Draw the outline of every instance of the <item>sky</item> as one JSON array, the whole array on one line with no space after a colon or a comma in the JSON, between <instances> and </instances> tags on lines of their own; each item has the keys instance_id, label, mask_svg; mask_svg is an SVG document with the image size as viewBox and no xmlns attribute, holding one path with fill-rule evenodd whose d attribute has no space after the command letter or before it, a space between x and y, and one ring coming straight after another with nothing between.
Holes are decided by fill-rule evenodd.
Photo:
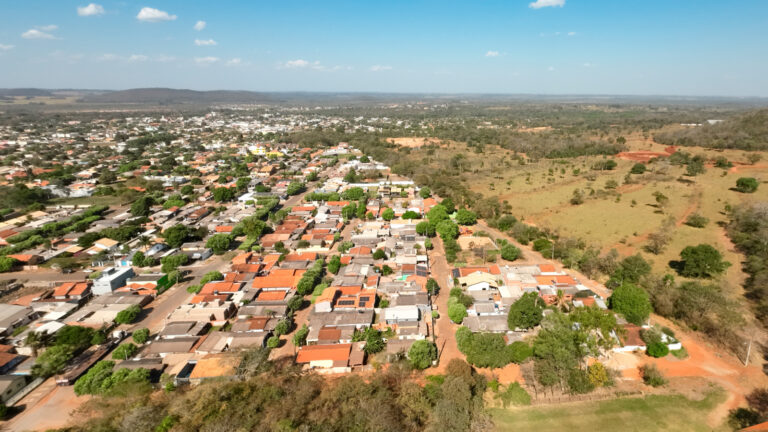
<instances>
[{"instance_id":1,"label":"sky","mask_svg":"<svg viewBox=\"0 0 768 432\"><path fill-rule=\"evenodd\" d=\"M122 89L145 87L279 91L652 95L768 97L768 0L485 0L464 1L438 0L341 1L337 0L217 1L167 0L137 1L0 0L0 88L30 87L47 88Z\"/></svg>"}]
</instances>

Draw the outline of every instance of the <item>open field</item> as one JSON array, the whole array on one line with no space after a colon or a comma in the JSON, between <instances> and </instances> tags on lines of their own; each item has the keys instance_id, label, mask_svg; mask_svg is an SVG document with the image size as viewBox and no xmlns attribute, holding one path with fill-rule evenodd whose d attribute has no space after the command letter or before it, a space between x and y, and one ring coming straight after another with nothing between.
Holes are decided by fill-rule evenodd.
<instances>
[{"instance_id":1,"label":"open field","mask_svg":"<svg viewBox=\"0 0 768 432\"><path fill-rule=\"evenodd\" d=\"M7 105L28 105L33 104L54 105L73 104L80 98L75 96L14 96L0 99L0 106Z\"/></svg>"},{"instance_id":2,"label":"open field","mask_svg":"<svg viewBox=\"0 0 768 432\"><path fill-rule=\"evenodd\" d=\"M399 137L397 138L387 138L387 141L396 145L403 147L415 148L419 148L425 145L432 144L439 145L441 141L436 138L407 137Z\"/></svg>"},{"instance_id":3,"label":"open field","mask_svg":"<svg viewBox=\"0 0 768 432\"><path fill-rule=\"evenodd\" d=\"M570 432L588 432L606 430L639 431L697 431L730 430L723 426L714 429L706 424L707 414L725 398L722 391L713 389L701 400L689 399L681 395L654 395L638 398L623 398L612 400L589 402L582 402L552 406L516 408L493 408L489 410L492 415L496 431L522 430L543 431L566 430Z\"/></svg>"}]
</instances>

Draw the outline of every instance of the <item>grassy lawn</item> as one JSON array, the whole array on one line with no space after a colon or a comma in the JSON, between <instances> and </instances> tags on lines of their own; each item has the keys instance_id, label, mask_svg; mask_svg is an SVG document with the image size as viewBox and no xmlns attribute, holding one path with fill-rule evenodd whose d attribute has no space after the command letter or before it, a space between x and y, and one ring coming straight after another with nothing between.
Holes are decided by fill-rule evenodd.
<instances>
[{"instance_id":1,"label":"grassy lawn","mask_svg":"<svg viewBox=\"0 0 768 432\"><path fill-rule=\"evenodd\" d=\"M565 430L569 432L589 432L605 430L638 431L709 431L713 429L707 425L707 415L716 405L724 400L725 396L723 390L715 390L708 394L703 400L695 401L680 395L653 395L640 398L626 398L593 402L583 402L542 407L510 408L493 408L489 409L495 424L495 430L502 431L515 430L546 431ZM722 427L715 430L729 430Z\"/></svg>"}]
</instances>

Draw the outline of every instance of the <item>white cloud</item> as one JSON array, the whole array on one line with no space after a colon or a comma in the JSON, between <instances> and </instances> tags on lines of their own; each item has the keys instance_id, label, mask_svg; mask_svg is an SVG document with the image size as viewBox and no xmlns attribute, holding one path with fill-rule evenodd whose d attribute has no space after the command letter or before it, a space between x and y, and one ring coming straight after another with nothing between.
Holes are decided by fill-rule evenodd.
<instances>
[{"instance_id":1,"label":"white cloud","mask_svg":"<svg viewBox=\"0 0 768 432\"><path fill-rule=\"evenodd\" d=\"M567 35L573 37L571 36L575 36L577 33L572 31L570 32L568 32Z\"/></svg>"},{"instance_id":2,"label":"white cloud","mask_svg":"<svg viewBox=\"0 0 768 432\"><path fill-rule=\"evenodd\" d=\"M150 59L146 55L132 54L128 59L129 62L143 62L148 60Z\"/></svg>"},{"instance_id":3,"label":"white cloud","mask_svg":"<svg viewBox=\"0 0 768 432\"><path fill-rule=\"evenodd\" d=\"M373 65L375 66L371 66L370 70L374 72L392 70L392 67L387 65Z\"/></svg>"},{"instance_id":4,"label":"white cloud","mask_svg":"<svg viewBox=\"0 0 768 432\"><path fill-rule=\"evenodd\" d=\"M21 37L27 39L56 39L56 37L49 33L44 32L36 29L31 29L21 34Z\"/></svg>"},{"instance_id":5,"label":"white cloud","mask_svg":"<svg viewBox=\"0 0 768 432\"><path fill-rule=\"evenodd\" d=\"M154 58L155 61L164 63L169 62L176 60L176 58L172 56L163 55L159 55Z\"/></svg>"},{"instance_id":6,"label":"white cloud","mask_svg":"<svg viewBox=\"0 0 768 432\"><path fill-rule=\"evenodd\" d=\"M287 68L303 68L308 66L311 64L307 61L302 59L298 59L296 60L292 60L285 62L284 67Z\"/></svg>"},{"instance_id":7,"label":"white cloud","mask_svg":"<svg viewBox=\"0 0 768 432\"><path fill-rule=\"evenodd\" d=\"M47 25L43 26L36 26L35 28L42 31L46 32L50 32L54 31L58 29L58 26L56 25Z\"/></svg>"},{"instance_id":8,"label":"white cloud","mask_svg":"<svg viewBox=\"0 0 768 432\"><path fill-rule=\"evenodd\" d=\"M118 56L114 54L108 53L100 56L97 60L102 61L114 61L119 59L119 56Z\"/></svg>"},{"instance_id":9,"label":"white cloud","mask_svg":"<svg viewBox=\"0 0 768 432\"><path fill-rule=\"evenodd\" d=\"M146 22L155 22L170 21L178 19L176 15L171 15L167 12L159 10L154 8L148 7L143 7L140 11L136 17L138 20Z\"/></svg>"},{"instance_id":10,"label":"white cloud","mask_svg":"<svg viewBox=\"0 0 768 432\"><path fill-rule=\"evenodd\" d=\"M565 3L565 0L537 0L529 4L529 8L538 9L545 7L563 7Z\"/></svg>"},{"instance_id":11,"label":"white cloud","mask_svg":"<svg viewBox=\"0 0 768 432\"><path fill-rule=\"evenodd\" d=\"M583 68L584 67L588 68L594 66L589 62L587 62L583 64Z\"/></svg>"},{"instance_id":12,"label":"white cloud","mask_svg":"<svg viewBox=\"0 0 768 432\"><path fill-rule=\"evenodd\" d=\"M94 16L104 14L105 12L104 8L100 4L91 3L86 6L82 7L77 7L77 14L80 16Z\"/></svg>"},{"instance_id":13,"label":"white cloud","mask_svg":"<svg viewBox=\"0 0 768 432\"><path fill-rule=\"evenodd\" d=\"M550 66L546 69L550 72L556 71L554 70L556 69L552 66Z\"/></svg>"},{"instance_id":14,"label":"white cloud","mask_svg":"<svg viewBox=\"0 0 768 432\"><path fill-rule=\"evenodd\" d=\"M206 26L206 22L201 20L197 21L193 28L198 31L202 31Z\"/></svg>"},{"instance_id":15,"label":"white cloud","mask_svg":"<svg viewBox=\"0 0 768 432\"><path fill-rule=\"evenodd\" d=\"M197 46L214 46L218 44L212 39L204 40L196 39L193 43Z\"/></svg>"},{"instance_id":16,"label":"white cloud","mask_svg":"<svg viewBox=\"0 0 768 432\"><path fill-rule=\"evenodd\" d=\"M228 66L237 66L242 64L242 59L238 58L233 58L226 62L227 67Z\"/></svg>"},{"instance_id":17,"label":"white cloud","mask_svg":"<svg viewBox=\"0 0 768 432\"><path fill-rule=\"evenodd\" d=\"M0 44L0 51L8 51L14 48L14 45L10 45Z\"/></svg>"},{"instance_id":18,"label":"white cloud","mask_svg":"<svg viewBox=\"0 0 768 432\"><path fill-rule=\"evenodd\" d=\"M499 52L497 51L487 51L485 55L487 57L497 57L499 56Z\"/></svg>"},{"instance_id":19,"label":"white cloud","mask_svg":"<svg viewBox=\"0 0 768 432\"><path fill-rule=\"evenodd\" d=\"M210 56L208 57L196 57L194 60L196 63L204 65L211 64L215 63L219 61L219 58Z\"/></svg>"}]
</instances>

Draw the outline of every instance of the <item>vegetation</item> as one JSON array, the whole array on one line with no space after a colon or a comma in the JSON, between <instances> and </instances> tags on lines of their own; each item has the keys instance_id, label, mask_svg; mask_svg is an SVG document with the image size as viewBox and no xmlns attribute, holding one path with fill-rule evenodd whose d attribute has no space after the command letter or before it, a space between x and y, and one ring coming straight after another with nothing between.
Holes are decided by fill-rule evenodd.
<instances>
[{"instance_id":1,"label":"vegetation","mask_svg":"<svg viewBox=\"0 0 768 432\"><path fill-rule=\"evenodd\" d=\"M681 275L688 277L703 278L715 276L725 271L730 264L724 261L721 253L709 244L701 244L696 246L689 246L683 249L680 255L683 262L680 272Z\"/></svg>"},{"instance_id":2,"label":"vegetation","mask_svg":"<svg viewBox=\"0 0 768 432\"><path fill-rule=\"evenodd\" d=\"M508 346L502 334L496 333L472 333L467 327L461 327L456 332L456 338L458 347L461 352L466 355L467 362L475 366L480 367L500 368L512 362L517 363L522 363L532 355L532 350L530 346L523 342L514 342Z\"/></svg>"},{"instance_id":3,"label":"vegetation","mask_svg":"<svg viewBox=\"0 0 768 432\"><path fill-rule=\"evenodd\" d=\"M621 314L630 322L639 325L643 324L648 318L652 309L651 303L647 292L641 288L631 283L625 283L615 289L609 300L612 309Z\"/></svg>"},{"instance_id":4,"label":"vegetation","mask_svg":"<svg viewBox=\"0 0 768 432\"><path fill-rule=\"evenodd\" d=\"M543 310L545 305L539 294L533 292L524 294L510 306L508 316L508 324L510 329L513 330L517 328L522 329L529 329L539 325L543 317Z\"/></svg>"},{"instance_id":5,"label":"vegetation","mask_svg":"<svg viewBox=\"0 0 768 432\"><path fill-rule=\"evenodd\" d=\"M434 343L428 340L417 340L412 345L408 352L408 358L412 367L416 369L425 369L430 366L437 358L437 348Z\"/></svg>"}]
</instances>

